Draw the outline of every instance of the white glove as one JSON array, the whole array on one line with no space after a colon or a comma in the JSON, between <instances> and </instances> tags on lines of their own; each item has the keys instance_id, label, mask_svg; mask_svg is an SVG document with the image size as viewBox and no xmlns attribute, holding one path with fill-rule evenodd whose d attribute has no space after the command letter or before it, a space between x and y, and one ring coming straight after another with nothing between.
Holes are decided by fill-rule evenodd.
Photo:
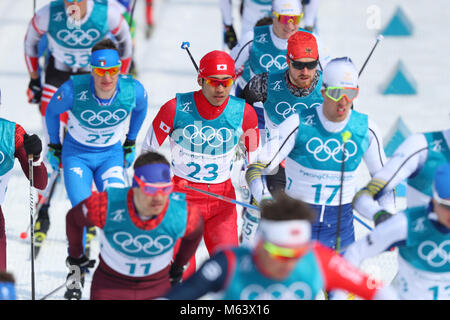
<instances>
[{"instance_id":1,"label":"white glove","mask_svg":"<svg viewBox=\"0 0 450 320\"><path fill-rule=\"evenodd\" d=\"M243 222L241 234L241 244L248 246L253 246L255 238L255 234L256 234L260 219L260 211L256 210L245 208L243 212Z\"/></svg>"}]
</instances>

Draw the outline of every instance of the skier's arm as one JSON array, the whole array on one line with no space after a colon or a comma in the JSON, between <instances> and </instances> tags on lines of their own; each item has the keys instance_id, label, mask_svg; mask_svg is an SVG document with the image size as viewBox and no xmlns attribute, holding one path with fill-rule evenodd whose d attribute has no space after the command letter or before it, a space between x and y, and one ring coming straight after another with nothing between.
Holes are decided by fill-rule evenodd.
<instances>
[{"instance_id":1,"label":"skier's arm","mask_svg":"<svg viewBox=\"0 0 450 320\"><path fill-rule=\"evenodd\" d=\"M378 172L383 169L383 167L387 162L386 156L384 150L382 137L379 130L378 126L376 124L369 120L369 146L367 150L364 155L364 160L370 173L372 177ZM383 196L378 199L378 203L385 209L390 212L396 212L395 200L395 196L393 188L391 190L385 189Z\"/></svg>"},{"instance_id":2,"label":"skier's arm","mask_svg":"<svg viewBox=\"0 0 450 320\"><path fill-rule=\"evenodd\" d=\"M251 105L247 104L245 106L243 122L243 134L240 139L242 140L246 149L247 158L247 162L250 163L256 161L258 152L260 145L260 133L258 127L258 120L257 115L254 109Z\"/></svg>"},{"instance_id":3,"label":"skier's arm","mask_svg":"<svg viewBox=\"0 0 450 320\"><path fill-rule=\"evenodd\" d=\"M267 85L268 73L263 73L254 76L247 84L242 91L240 97L245 100L248 104L252 105L257 102L265 103L267 96Z\"/></svg>"},{"instance_id":4,"label":"skier's arm","mask_svg":"<svg viewBox=\"0 0 450 320\"><path fill-rule=\"evenodd\" d=\"M28 157L25 150L24 145L24 136L26 133L22 126L16 124L15 131L15 150L14 155L18 160L25 175L29 180L29 172ZM33 181L34 185L37 189L44 190L47 185L48 179L47 170L44 164L40 159L35 159L39 161L33 161Z\"/></svg>"},{"instance_id":5,"label":"skier's arm","mask_svg":"<svg viewBox=\"0 0 450 320\"><path fill-rule=\"evenodd\" d=\"M39 42L43 35L47 32L48 28L49 20L49 7L48 5L38 10L29 23L24 42L24 52L27 69L32 79L36 79L39 77L38 72L38 46Z\"/></svg>"},{"instance_id":6,"label":"skier's arm","mask_svg":"<svg viewBox=\"0 0 450 320\"><path fill-rule=\"evenodd\" d=\"M233 252L226 250L228 251L220 251L215 254L201 266L201 268L186 280L171 289L164 297L165 299L176 300L194 300L202 297L209 293L218 292L224 289L224 287L228 282L230 275L234 272L235 262L235 257Z\"/></svg>"},{"instance_id":7,"label":"skier's arm","mask_svg":"<svg viewBox=\"0 0 450 320\"><path fill-rule=\"evenodd\" d=\"M188 219L185 233L180 243L180 246L177 254L173 262L175 266L181 267L185 266L189 262L190 258L194 255L202 239L204 226L203 219L200 212L196 206L188 206Z\"/></svg>"},{"instance_id":8,"label":"skier's arm","mask_svg":"<svg viewBox=\"0 0 450 320\"><path fill-rule=\"evenodd\" d=\"M250 53L252 46L254 34L253 29L243 35L235 47L230 51L230 55L233 59L235 61L235 65L236 75L239 76L242 74L245 64L250 57Z\"/></svg>"},{"instance_id":9,"label":"skier's arm","mask_svg":"<svg viewBox=\"0 0 450 320\"><path fill-rule=\"evenodd\" d=\"M392 289L388 288L384 289L382 283L374 279L357 268L341 256L329 248L318 244L315 251L321 267L323 278L324 276L324 286L327 291L340 290L353 293L362 298L367 300L378 299L396 299L396 294Z\"/></svg>"},{"instance_id":10,"label":"skier's arm","mask_svg":"<svg viewBox=\"0 0 450 320\"><path fill-rule=\"evenodd\" d=\"M51 144L61 144L59 135L60 131L60 114L65 112L72 108L73 102L73 87L72 80L68 80L60 86L56 92L51 99L47 107L45 117L46 124Z\"/></svg>"},{"instance_id":11,"label":"skier's arm","mask_svg":"<svg viewBox=\"0 0 450 320\"><path fill-rule=\"evenodd\" d=\"M136 105L131 114L130 119L129 130L127 134L127 139L132 141L136 140L139 131L145 119L147 113L148 101L148 96L146 91L142 84L138 81L136 81Z\"/></svg>"},{"instance_id":12,"label":"skier's arm","mask_svg":"<svg viewBox=\"0 0 450 320\"><path fill-rule=\"evenodd\" d=\"M167 137L173 130L173 123L176 111L176 97L163 105L154 119L149 129L148 130L142 146L142 152L153 151L157 151L161 146L164 142Z\"/></svg>"}]
</instances>

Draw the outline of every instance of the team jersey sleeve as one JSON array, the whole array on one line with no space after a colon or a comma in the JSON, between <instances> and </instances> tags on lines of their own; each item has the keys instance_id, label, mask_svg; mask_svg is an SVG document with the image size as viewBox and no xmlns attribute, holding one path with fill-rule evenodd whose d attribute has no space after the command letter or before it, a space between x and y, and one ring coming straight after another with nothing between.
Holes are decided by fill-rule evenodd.
<instances>
[{"instance_id":1,"label":"team jersey sleeve","mask_svg":"<svg viewBox=\"0 0 450 320\"><path fill-rule=\"evenodd\" d=\"M136 80L136 107L132 111L130 118L129 130L127 136L128 140L136 140L139 131L144 121L147 114L148 100L148 96L146 90L140 82Z\"/></svg>"},{"instance_id":2,"label":"team jersey sleeve","mask_svg":"<svg viewBox=\"0 0 450 320\"><path fill-rule=\"evenodd\" d=\"M176 110L176 97L163 105L158 112L146 134L143 144L142 148L142 152L153 151L157 151L162 145L167 137L173 130L173 124L175 116Z\"/></svg>"},{"instance_id":3,"label":"team jersey sleeve","mask_svg":"<svg viewBox=\"0 0 450 320\"><path fill-rule=\"evenodd\" d=\"M25 175L29 180L29 167L27 154L23 144L24 136L26 132L22 126L16 124L15 129L15 150L14 155L18 160ZM38 159L33 159L33 181L34 185L37 189L44 190L47 185L48 179L47 171L45 166L43 162Z\"/></svg>"},{"instance_id":4,"label":"team jersey sleeve","mask_svg":"<svg viewBox=\"0 0 450 320\"><path fill-rule=\"evenodd\" d=\"M48 30L50 8L48 4L37 11L29 23L25 37L24 44L24 52L26 65L29 72L36 72L38 69L38 44L42 37Z\"/></svg>"},{"instance_id":5,"label":"team jersey sleeve","mask_svg":"<svg viewBox=\"0 0 450 320\"><path fill-rule=\"evenodd\" d=\"M232 0L219 0L219 5L220 7L223 24L229 26L233 24L232 7Z\"/></svg>"},{"instance_id":6,"label":"team jersey sleeve","mask_svg":"<svg viewBox=\"0 0 450 320\"><path fill-rule=\"evenodd\" d=\"M250 163L254 162L257 158L258 153L260 146L260 133L258 127L258 118L256 112L252 106L248 104L245 105L243 124L243 134L241 138L242 142L243 142L246 149L247 158L247 162Z\"/></svg>"},{"instance_id":7,"label":"team jersey sleeve","mask_svg":"<svg viewBox=\"0 0 450 320\"><path fill-rule=\"evenodd\" d=\"M165 295L164 299L177 300L194 300L203 297L209 293L218 293L225 289L229 282L230 278L234 271L236 258L233 252L228 250L226 251L220 251L215 254L201 266L199 270L180 284L174 287Z\"/></svg>"},{"instance_id":8,"label":"team jersey sleeve","mask_svg":"<svg viewBox=\"0 0 450 320\"><path fill-rule=\"evenodd\" d=\"M235 65L236 75L239 76L242 74L246 61L249 59L254 35L253 29L243 35L235 47L230 51L230 55L233 59L235 61Z\"/></svg>"},{"instance_id":9,"label":"team jersey sleeve","mask_svg":"<svg viewBox=\"0 0 450 320\"><path fill-rule=\"evenodd\" d=\"M382 287L382 284L361 271L341 256L329 248L319 244L316 244L314 248L317 258L319 262L324 281L326 291L341 290L353 293L359 297L368 300L373 300L378 290L378 289Z\"/></svg>"},{"instance_id":10,"label":"team jersey sleeve","mask_svg":"<svg viewBox=\"0 0 450 320\"><path fill-rule=\"evenodd\" d=\"M47 107L45 117L46 124L51 144L56 144L60 143L60 139L59 135L60 129L60 114L61 114L71 109L73 105L73 87L72 80L68 80L60 86L56 92L52 97Z\"/></svg>"},{"instance_id":11,"label":"team jersey sleeve","mask_svg":"<svg viewBox=\"0 0 450 320\"><path fill-rule=\"evenodd\" d=\"M66 216L66 233L69 246L68 250L71 257L78 258L83 254L83 230L85 226L96 226L100 228L103 228L105 224L107 212L107 196L106 192L102 192L98 193L94 193L88 198L84 200L74 207L70 209Z\"/></svg>"}]
</instances>

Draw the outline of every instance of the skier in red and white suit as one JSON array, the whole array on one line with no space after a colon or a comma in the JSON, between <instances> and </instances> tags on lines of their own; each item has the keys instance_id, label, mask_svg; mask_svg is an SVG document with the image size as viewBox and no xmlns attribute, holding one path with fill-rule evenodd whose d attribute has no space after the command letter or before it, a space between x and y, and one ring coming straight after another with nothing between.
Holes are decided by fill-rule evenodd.
<instances>
[{"instance_id":1,"label":"skier in red and white suit","mask_svg":"<svg viewBox=\"0 0 450 320\"><path fill-rule=\"evenodd\" d=\"M235 190L231 180L232 166L235 155L240 143L244 144L249 163L255 157L259 146L259 135L257 115L254 109L243 100L229 95L235 75L234 61L226 52L216 50L208 53L200 61L197 81L202 90L194 92L179 94L173 99L165 103L160 109L148 131L141 152L158 150L169 135L174 181L181 191L187 193L187 201L199 207L205 222L204 233L205 244L210 254L220 246L227 245L238 245L237 214L236 206L192 190L182 188L183 184L235 199ZM195 259L193 259L185 273L185 278L195 271Z\"/></svg>"}]
</instances>

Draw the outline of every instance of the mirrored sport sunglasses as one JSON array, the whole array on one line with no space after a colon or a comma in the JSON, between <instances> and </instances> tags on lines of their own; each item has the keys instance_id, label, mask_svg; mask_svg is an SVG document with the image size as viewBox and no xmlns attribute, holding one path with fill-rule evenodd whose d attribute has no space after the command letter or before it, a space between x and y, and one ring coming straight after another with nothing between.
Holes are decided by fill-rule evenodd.
<instances>
[{"instance_id":1,"label":"mirrored sport sunglasses","mask_svg":"<svg viewBox=\"0 0 450 320\"><path fill-rule=\"evenodd\" d=\"M275 12L273 12L273 14L281 24L289 24L287 23L299 24L304 14L302 13L299 15L289 15L279 14Z\"/></svg>"},{"instance_id":2,"label":"mirrored sport sunglasses","mask_svg":"<svg viewBox=\"0 0 450 320\"><path fill-rule=\"evenodd\" d=\"M162 184L158 184L148 183L141 180L135 175L133 177L138 184L141 190L146 194L152 196L156 195L157 193L161 193L164 195L169 195L173 190L173 183L171 182L166 183Z\"/></svg>"},{"instance_id":3,"label":"mirrored sport sunglasses","mask_svg":"<svg viewBox=\"0 0 450 320\"><path fill-rule=\"evenodd\" d=\"M82 2L85 0L65 0L70 3L74 3L75 1L78 2Z\"/></svg>"},{"instance_id":4,"label":"mirrored sport sunglasses","mask_svg":"<svg viewBox=\"0 0 450 320\"><path fill-rule=\"evenodd\" d=\"M211 86L213 87L217 87L220 85L225 86L223 87L228 87L232 85L234 81L234 78L221 79L211 78L204 78L206 83Z\"/></svg>"},{"instance_id":5,"label":"mirrored sport sunglasses","mask_svg":"<svg viewBox=\"0 0 450 320\"><path fill-rule=\"evenodd\" d=\"M352 102L358 95L359 89L357 88L345 87L328 87L325 89L325 93L327 97L336 102L340 100L345 96L349 102Z\"/></svg>"},{"instance_id":6,"label":"mirrored sport sunglasses","mask_svg":"<svg viewBox=\"0 0 450 320\"><path fill-rule=\"evenodd\" d=\"M92 69L95 74L102 77L107 73L111 76L113 76L119 73L120 69L120 64L119 66L109 67L94 67L93 65Z\"/></svg>"},{"instance_id":7,"label":"mirrored sport sunglasses","mask_svg":"<svg viewBox=\"0 0 450 320\"><path fill-rule=\"evenodd\" d=\"M296 61L289 57L291 64L295 69L302 70L305 68L311 70L317 67L319 61L317 60L309 62L306 62Z\"/></svg>"},{"instance_id":8,"label":"mirrored sport sunglasses","mask_svg":"<svg viewBox=\"0 0 450 320\"><path fill-rule=\"evenodd\" d=\"M298 259L299 258L306 252L308 246L304 246L300 248L293 248L281 247L269 242L264 242L263 244L263 248L268 252L273 259L280 260Z\"/></svg>"}]
</instances>

